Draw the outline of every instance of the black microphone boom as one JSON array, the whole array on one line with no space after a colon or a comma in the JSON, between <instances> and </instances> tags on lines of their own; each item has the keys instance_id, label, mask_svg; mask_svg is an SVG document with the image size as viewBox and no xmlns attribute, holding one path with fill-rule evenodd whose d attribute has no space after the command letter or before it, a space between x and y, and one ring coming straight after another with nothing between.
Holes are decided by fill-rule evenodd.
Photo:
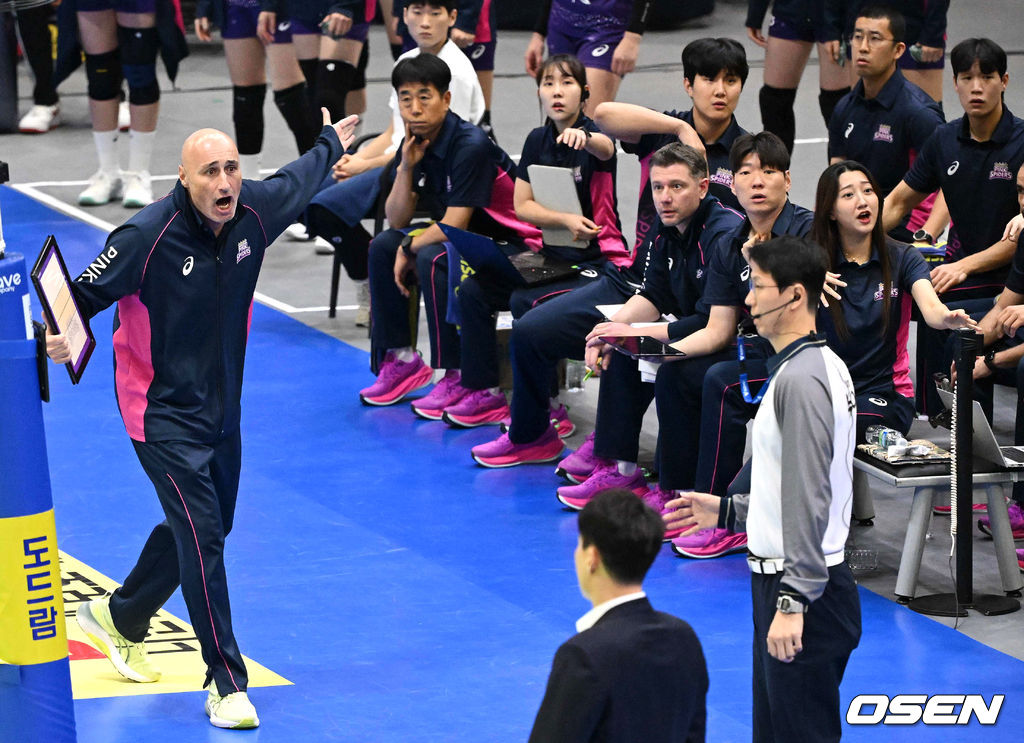
<instances>
[{"instance_id":1,"label":"black microphone boom","mask_svg":"<svg viewBox=\"0 0 1024 743\"><path fill-rule=\"evenodd\" d=\"M752 320L755 320L768 315L772 314L781 310L793 303L801 300L801 296L795 296L788 301L772 309L756 314L750 316Z\"/></svg>"}]
</instances>

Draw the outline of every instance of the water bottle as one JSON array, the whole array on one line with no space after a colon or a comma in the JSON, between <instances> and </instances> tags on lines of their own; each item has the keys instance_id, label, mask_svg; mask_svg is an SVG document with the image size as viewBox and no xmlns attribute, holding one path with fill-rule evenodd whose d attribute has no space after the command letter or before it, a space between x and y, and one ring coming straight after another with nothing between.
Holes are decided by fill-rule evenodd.
<instances>
[{"instance_id":1,"label":"water bottle","mask_svg":"<svg viewBox=\"0 0 1024 743\"><path fill-rule=\"evenodd\" d=\"M865 431L866 441L870 444L874 444L886 449L895 446L906 446L907 442L903 434L896 430L880 425L876 424L868 427Z\"/></svg>"}]
</instances>

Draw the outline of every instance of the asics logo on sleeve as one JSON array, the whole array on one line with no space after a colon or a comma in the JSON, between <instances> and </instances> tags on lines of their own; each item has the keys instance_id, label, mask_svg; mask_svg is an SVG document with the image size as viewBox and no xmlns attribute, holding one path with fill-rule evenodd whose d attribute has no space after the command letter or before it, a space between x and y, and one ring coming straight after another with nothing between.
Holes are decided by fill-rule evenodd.
<instances>
[{"instance_id":1,"label":"asics logo on sleeve","mask_svg":"<svg viewBox=\"0 0 1024 743\"><path fill-rule=\"evenodd\" d=\"M951 176L955 174L958 169L960 164L958 160L955 160L947 169L947 175Z\"/></svg>"},{"instance_id":2,"label":"asics logo on sleeve","mask_svg":"<svg viewBox=\"0 0 1024 743\"><path fill-rule=\"evenodd\" d=\"M194 264L194 260L193 256L188 256L183 264L182 273L183 276L188 276L193 269Z\"/></svg>"},{"instance_id":3,"label":"asics logo on sleeve","mask_svg":"<svg viewBox=\"0 0 1024 743\"><path fill-rule=\"evenodd\" d=\"M849 138L850 135L854 128L855 124L852 122L850 122L847 127L844 134L844 138Z\"/></svg>"},{"instance_id":4,"label":"asics logo on sleeve","mask_svg":"<svg viewBox=\"0 0 1024 743\"><path fill-rule=\"evenodd\" d=\"M596 57L602 56L608 52L609 48L609 44L602 44L591 51L591 56Z\"/></svg>"},{"instance_id":5,"label":"asics logo on sleeve","mask_svg":"<svg viewBox=\"0 0 1024 743\"><path fill-rule=\"evenodd\" d=\"M750 272L750 268L748 264L743 270L740 275L741 281L746 282L749 280Z\"/></svg>"}]
</instances>

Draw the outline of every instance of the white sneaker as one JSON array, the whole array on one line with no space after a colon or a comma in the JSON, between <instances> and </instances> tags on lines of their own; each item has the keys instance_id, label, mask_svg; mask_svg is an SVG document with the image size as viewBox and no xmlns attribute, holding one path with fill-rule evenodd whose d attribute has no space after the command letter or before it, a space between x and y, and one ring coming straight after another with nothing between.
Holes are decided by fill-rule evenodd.
<instances>
[{"instance_id":1,"label":"white sneaker","mask_svg":"<svg viewBox=\"0 0 1024 743\"><path fill-rule=\"evenodd\" d=\"M34 105L21 119L19 123L19 131L23 133L44 133L61 124L59 104L53 105Z\"/></svg>"},{"instance_id":2,"label":"white sneaker","mask_svg":"<svg viewBox=\"0 0 1024 743\"><path fill-rule=\"evenodd\" d=\"M285 233L290 240L307 242L314 240L313 236L309 234L307 228L304 224L298 222L291 225L285 229Z\"/></svg>"},{"instance_id":3,"label":"white sneaker","mask_svg":"<svg viewBox=\"0 0 1024 743\"><path fill-rule=\"evenodd\" d=\"M103 205L113 200L121 199L122 189L122 175L120 171L110 173L99 169L89 180L88 185L78 196L79 205L94 206Z\"/></svg>"},{"instance_id":4,"label":"white sneaker","mask_svg":"<svg viewBox=\"0 0 1024 743\"><path fill-rule=\"evenodd\" d=\"M335 249L333 245L325 239L317 236L314 240L314 250L317 255L332 255L335 253Z\"/></svg>"},{"instance_id":5,"label":"white sneaker","mask_svg":"<svg viewBox=\"0 0 1024 743\"><path fill-rule=\"evenodd\" d=\"M118 114L118 131L125 132L129 131L131 122L129 105L126 101L122 101L119 103Z\"/></svg>"},{"instance_id":6,"label":"white sneaker","mask_svg":"<svg viewBox=\"0 0 1024 743\"><path fill-rule=\"evenodd\" d=\"M213 725L220 728L239 729L247 729L259 727L259 719L256 712L245 691L235 692L222 697L211 689L205 702L204 709Z\"/></svg>"},{"instance_id":7,"label":"white sneaker","mask_svg":"<svg viewBox=\"0 0 1024 743\"><path fill-rule=\"evenodd\" d=\"M368 279L357 283L357 303L358 305L355 318L355 325L358 327L368 327L370 323L370 293Z\"/></svg>"},{"instance_id":8,"label":"white sneaker","mask_svg":"<svg viewBox=\"0 0 1024 743\"><path fill-rule=\"evenodd\" d=\"M124 192L122 200L123 206L127 208L139 208L144 207L152 203L153 199L150 174L146 171L132 172L125 171L123 175L124 181Z\"/></svg>"}]
</instances>

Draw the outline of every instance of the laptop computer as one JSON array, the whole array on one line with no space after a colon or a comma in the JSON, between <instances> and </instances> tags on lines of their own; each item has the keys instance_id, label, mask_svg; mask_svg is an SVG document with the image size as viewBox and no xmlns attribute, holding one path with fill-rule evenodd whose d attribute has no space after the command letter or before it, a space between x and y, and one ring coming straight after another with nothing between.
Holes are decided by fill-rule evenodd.
<instances>
[{"instance_id":1,"label":"laptop computer","mask_svg":"<svg viewBox=\"0 0 1024 743\"><path fill-rule=\"evenodd\" d=\"M513 283L523 287L539 285L573 277L580 273L580 268L571 264L555 260L528 250L507 255L500 245L490 238L453 227L439 222L439 226L460 256L476 271L483 273L493 273Z\"/></svg>"},{"instance_id":2,"label":"laptop computer","mask_svg":"<svg viewBox=\"0 0 1024 743\"><path fill-rule=\"evenodd\" d=\"M601 337L601 340L610 345L617 351L637 360L664 361L683 358L686 354L659 340L650 336L632 336L610 337Z\"/></svg>"},{"instance_id":3,"label":"laptop computer","mask_svg":"<svg viewBox=\"0 0 1024 743\"><path fill-rule=\"evenodd\" d=\"M974 399L972 407L973 435L972 440L974 455L986 461L1008 468L1024 468L1024 446L1000 446L995 436L979 402ZM938 392L941 400L947 408L952 409L955 394L940 388Z\"/></svg>"}]
</instances>

